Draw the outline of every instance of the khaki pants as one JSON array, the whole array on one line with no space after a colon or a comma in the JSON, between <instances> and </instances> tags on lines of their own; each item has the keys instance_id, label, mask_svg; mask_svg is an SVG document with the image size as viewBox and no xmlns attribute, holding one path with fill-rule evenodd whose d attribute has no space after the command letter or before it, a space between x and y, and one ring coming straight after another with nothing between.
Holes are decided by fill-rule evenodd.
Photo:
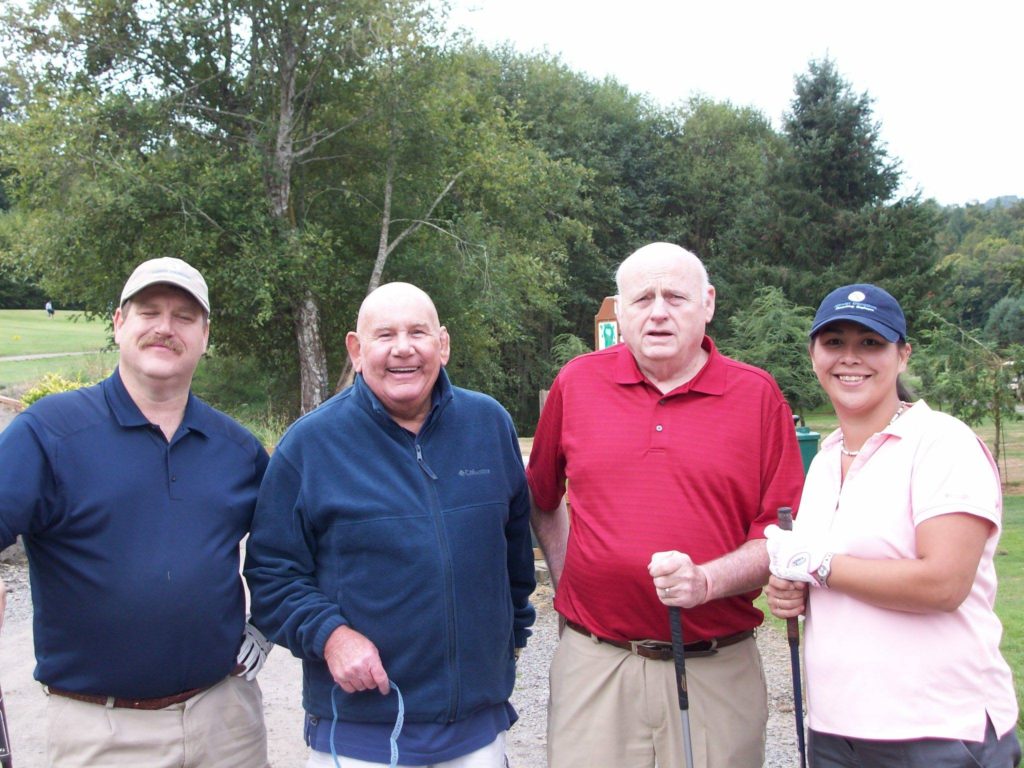
<instances>
[{"instance_id":1,"label":"khaki pants","mask_svg":"<svg viewBox=\"0 0 1024 768\"><path fill-rule=\"evenodd\" d=\"M568 628L563 632L551 666L548 729L548 768L655 768L686 768L673 661L651 661L605 643L598 643ZM719 650L714 656L686 658L686 672L694 768L762 768L768 709L766 687L756 642L753 638Z\"/></svg>"},{"instance_id":2,"label":"khaki pants","mask_svg":"<svg viewBox=\"0 0 1024 768\"><path fill-rule=\"evenodd\" d=\"M468 754L448 761L431 764L425 768L502 768L506 767L505 754L506 732L500 732L492 743ZM312 750L305 768L387 768L388 763L372 763L338 755L336 764L331 753ZM403 762L400 753L398 768L412 768Z\"/></svg>"},{"instance_id":3,"label":"khaki pants","mask_svg":"<svg viewBox=\"0 0 1024 768\"><path fill-rule=\"evenodd\" d=\"M262 711L262 696L258 684L238 677L230 677L185 702L157 710L140 710L107 707L54 695L49 696L47 704L47 766L61 768L101 768L130 766L141 768L268 768L267 740Z\"/></svg>"}]
</instances>

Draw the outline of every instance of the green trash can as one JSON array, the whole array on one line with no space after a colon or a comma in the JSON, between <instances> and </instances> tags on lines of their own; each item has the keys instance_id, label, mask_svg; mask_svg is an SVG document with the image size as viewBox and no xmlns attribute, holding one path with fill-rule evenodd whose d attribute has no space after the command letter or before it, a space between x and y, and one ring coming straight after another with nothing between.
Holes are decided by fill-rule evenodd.
<instances>
[{"instance_id":1,"label":"green trash can","mask_svg":"<svg viewBox=\"0 0 1024 768\"><path fill-rule=\"evenodd\" d=\"M818 450L820 433L816 432L805 426L796 426L795 428L801 454L804 472L806 474L812 461Z\"/></svg>"}]
</instances>

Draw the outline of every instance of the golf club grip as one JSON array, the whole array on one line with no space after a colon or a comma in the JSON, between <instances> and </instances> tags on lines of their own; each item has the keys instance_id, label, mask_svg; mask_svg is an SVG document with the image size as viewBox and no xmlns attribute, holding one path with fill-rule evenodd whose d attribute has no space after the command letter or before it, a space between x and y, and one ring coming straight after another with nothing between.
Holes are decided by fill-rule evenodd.
<instances>
[{"instance_id":1,"label":"golf club grip","mask_svg":"<svg viewBox=\"0 0 1024 768\"><path fill-rule=\"evenodd\" d=\"M688 696L685 673L685 661L681 609L676 606L669 606L669 612L673 657L675 666L678 698L680 711L688 711Z\"/></svg>"},{"instance_id":2,"label":"golf club grip","mask_svg":"<svg viewBox=\"0 0 1024 768\"><path fill-rule=\"evenodd\" d=\"M793 513L790 507L783 506L778 508L777 513L778 520L777 524L780 529L788 531L792 530L793 522ZM799 640L799 625L797 617L793 617L786 620L787 632L787 637L790 641Z\"/></svg>"}]
</instances>

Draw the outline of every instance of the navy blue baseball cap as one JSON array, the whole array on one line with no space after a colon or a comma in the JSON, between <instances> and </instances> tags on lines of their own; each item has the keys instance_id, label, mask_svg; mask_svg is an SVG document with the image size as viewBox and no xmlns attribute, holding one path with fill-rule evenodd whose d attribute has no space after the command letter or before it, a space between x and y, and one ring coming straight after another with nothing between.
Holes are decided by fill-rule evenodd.
<instances>
[{"instance_id":1,"label":"navy blue baseball cap","mask_svg":"<svg viewBox=\"0 0 1024 768\"><path fill-rule=\"evenodd\" d=\"M890 342L906 341L906 322L902 309L894 297L884 290L872 284L852 284L834 290L822 301L816 313L810 333L811 338L827 324L843 320L858 323L877 333Z\"/></svg>"}]
</instances>

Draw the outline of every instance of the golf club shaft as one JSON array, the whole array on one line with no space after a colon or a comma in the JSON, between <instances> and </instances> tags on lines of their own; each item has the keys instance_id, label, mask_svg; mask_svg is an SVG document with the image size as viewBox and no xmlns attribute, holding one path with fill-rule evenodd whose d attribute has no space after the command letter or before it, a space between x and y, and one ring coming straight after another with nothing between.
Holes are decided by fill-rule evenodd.
<instances>
[{"instance_id":1,"label":"golf club shaft","mask_svg":"<svg viewBox=\"0 0 1024 768\"><path fill-rule=\"evenodd\" d=\"M13 768L13 766L7 720L2 690L0 690L0 768Z\"/></svg>"},{"instance_id":2,"label":"golf club shaft","mask_svg":"<svg viewBox=\"0 0 1024 768\"><path fill-rule=\"evenodd\" d=\"M676 676L678 700L681 717L684 750L687 768L694 768L688 708L688 694L686 681L684 645L681 608L674 606L669 606L669 613L671 637Z\"/></svg>"},{"instance_id":3,"label":"golf club shaft","mask_svg":"<svg viewBox=\"0 0 1024 768\"><path fill-rule=\"evenodd\" d=\"M795 721L801 768L806 768L806 754L802 692L801 669L799 650L799 621L798 616L786 619L787 631L787 639L790 650L793 684ZM793 520L791 507L780 507L777 511L779 528L783 530L792 530Z\"/></svg>"}]
</instances>

